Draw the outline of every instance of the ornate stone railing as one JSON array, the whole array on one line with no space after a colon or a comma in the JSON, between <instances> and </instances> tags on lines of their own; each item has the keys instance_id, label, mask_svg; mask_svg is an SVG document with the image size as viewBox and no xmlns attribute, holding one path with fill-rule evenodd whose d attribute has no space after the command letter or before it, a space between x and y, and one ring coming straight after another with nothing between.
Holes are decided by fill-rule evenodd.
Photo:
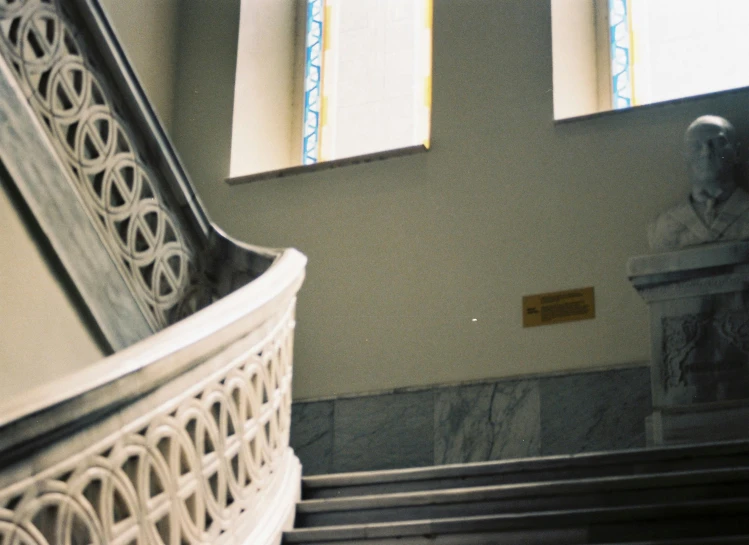
<instances>
[{"instance_id":1,"label":"ornate stone railing","mask_svg":"<svg viewBox=\"0 0 749 545\"><path fill-rule=\"evenodd\" d=\"M230 239L211 223L131 68L97 0L0 0L0 175L14 186L77 292L100 335L113 354L87 369L9 400L0 405L0 545L18 545L179 545L203 543L276 544L292 516L300 485L300 465L289 446L293 332L296 295L303 280L306 258L294 249L280 251L248 246Z\"/></svg>"},{"instance_id":2,"label":"ornate stone railing","mask_svg":"<svg viewBox=\"0 0 749 545\"><path fill-rule=\"evenodd\" d=\"M97 0L0 0L0 160L59 258L105 338L114 350L126 347L194 312L262 273L276 257L265 249L244 247L240 251L211 224L171 144L157 118Z\"/></svg>"},{"instance_id":3,"label":"ornate stone railing","mask_svg":"<svg viewBox=\"0 0 749 545\"><path fill-rule=\"evenodd\" d=\"M295 295L302 281L305 258L289 249L260 278L175 325L75 375L26 394L0 407L0 542L7 545L119 544L276 543L292 518L300 487L301 466L288 445L290 418Z\"/></svg>"}]
</instances>

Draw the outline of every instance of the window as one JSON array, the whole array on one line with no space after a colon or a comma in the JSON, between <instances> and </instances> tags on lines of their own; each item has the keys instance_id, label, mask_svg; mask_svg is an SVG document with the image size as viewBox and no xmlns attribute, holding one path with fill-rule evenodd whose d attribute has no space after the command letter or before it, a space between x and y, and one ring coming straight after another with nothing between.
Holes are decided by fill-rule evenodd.
<instances>
[{"instance_id":1,"label":"window","mask_svg":"<svg viewBox=\"0 0 749 545\"><path fill-rule=\"evenodd\" d=\"M242 0L233 119L231 177L421 145L428 146L431 99L431 0Z\"/></svg>"},{"instance_id":2,"label":"window","mask_svg":"<svg viewBox=\"0 0 749 545\"><path fill-rule=\"evenodd\" d=\"M745 86L749 86L749 66L745 61L749 52L749 44L743 31L749 24L749 3L745 0L552 0L552 17L554 69L555 119L671 100Z\"/></svg>"},{"instance_id":3,"label":"window","mask_svg":"<svg viewBox=\"0 0 749 545\"><path fill-rule=\"evenodd\" d=\"M615 5L624 4L631 12L632 29L630 41L634 47L632 89L634 104L646 104L740 87L749 86L749 42L745 31L749 28L749 2L744 0L615 0L613 11L620 11Z\"/></svg>"}]
</instances>

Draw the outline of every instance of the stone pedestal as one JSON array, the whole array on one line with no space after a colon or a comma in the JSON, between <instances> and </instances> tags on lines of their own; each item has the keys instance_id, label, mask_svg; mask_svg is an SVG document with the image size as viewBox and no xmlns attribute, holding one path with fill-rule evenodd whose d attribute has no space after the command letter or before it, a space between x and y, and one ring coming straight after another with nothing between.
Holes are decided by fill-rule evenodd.
<instances>
[{"instance_id":1,"label":"stone pedestal","mask_svg":"<svg viewBox=\"0 0 749 545\"><path fill-rule=\"evenodd\" d=\"M749 269L749 241L735 241L691 248L678 251L631 258L628 263L628 275L634 286L649 305L651 325L651 368L653 411L646 424L649 442L655 445L749 438Z\"/></svg>"}]
</instances>

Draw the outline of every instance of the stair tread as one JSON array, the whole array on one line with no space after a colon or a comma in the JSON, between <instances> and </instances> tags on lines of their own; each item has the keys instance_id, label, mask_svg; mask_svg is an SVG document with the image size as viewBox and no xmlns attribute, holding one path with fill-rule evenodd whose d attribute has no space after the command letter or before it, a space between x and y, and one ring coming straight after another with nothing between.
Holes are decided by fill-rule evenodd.
<instances>
[{"instance_id":1,"label":"stair tread","mask_svg":"<svg viewBox=\"0 0 749 545\"><path fill-rule=\"evenodd\" d=\"M545 496L569 493L579 493L592 492L602 490L649 489L661 487L676 487L690 485L729 483L749 481L749 466L722 469L599 477L576 479L516 483L433 490L385 493L357 496L302 500L297 506L298 513L316 513L333 511L356 510L466 502L477 502L496 499L504 499L525 496Z\"/></svg>"},{"instance_id":2,"label":"stair tread","mask_svg":"<svg viewBox=\"0 0 749 545\"><path fill-rule=\"evenodd\" d=\"M605 543L593 544L594 545L745 545L749 544L749 534L743 535L728 536L699 538L669 538L657 540L651 540L631 542Z\"/></svg>"},{"instance_id":3,"label":"stair tread","mask_svg":"<svg viewBox=\"0 0 749 545\"><path fill-rule=\"evenodd\" d=\"M624 451L585 453L505 460L390 470L382 470L307 476L302 479L304 487L308 489L352 486L390 482L394 483L401 482L465 477L550 469L588 467L592 465L608 465L619 467L629 464L663 462L676 459L698 459L702 460L722 456L749 454L749 441L743 440L683 446L674 446Z\"/></svg>"},{"instance_id":4,"label":"stair tread","mask_svg":"<svg viewBox=\"0 0 749 545\"><path fill-rule=\"evenodd\" d=\"M611 507L488 515L465 517L355 524L294 529L285 533L285 543L312 541L354 539L448 533L525 529L545 529L611 522L628 522L693 517L726 516L745 513L749 516L749 503L744 498L738 499L679 502L663 505L648 504L635 506Z\"/></svg>"}]
</instances>

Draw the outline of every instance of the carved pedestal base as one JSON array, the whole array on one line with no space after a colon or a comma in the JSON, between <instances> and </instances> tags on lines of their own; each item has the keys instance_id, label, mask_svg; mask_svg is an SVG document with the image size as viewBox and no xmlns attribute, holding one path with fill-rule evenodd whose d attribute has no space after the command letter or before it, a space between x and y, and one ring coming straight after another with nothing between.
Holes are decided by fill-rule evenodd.
<instances>
[{"instance_id":1,"label":"carved pedestal base","mask_svg":"<svg viewBox=\"0 0 749 545\"><path fill-rule=\"evenodd\" d=\"M632 258L628 264L628 272L634 286L649 305L651 324L651 372L654 413L647 422L649 440L653 445L749 438L749 304L749 241L738 241L648 256Z\"/></svg>"},{"instance_id":2,"label":"carved pedestal base","mask_svg":"<svg viewBox=\"0 0 749 545\"><path fill-rule=\"evenodd\" d=\"M667 409L655 410L652 415L646 418L646 438L648 446L652 446L735 440L745 439L749 434L749 402L734 404L708 404L704 407L689 406Z\"/></svg>"}]
</instances>

